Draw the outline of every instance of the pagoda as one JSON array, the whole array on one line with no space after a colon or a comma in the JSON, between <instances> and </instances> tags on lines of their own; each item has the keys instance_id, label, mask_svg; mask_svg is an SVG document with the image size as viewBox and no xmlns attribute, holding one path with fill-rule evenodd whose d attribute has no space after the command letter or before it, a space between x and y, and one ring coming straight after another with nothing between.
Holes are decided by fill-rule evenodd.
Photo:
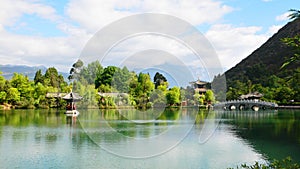
<instances>
[{"instance_id":1,"label":"pagoda","mask_svg":"<svg viewBox=\"0 0 300 169\"><path fill-rule=\"evenodd\" d=\"M72 92L71 92L69 93L63 97L61 98L67 101L66 112L64 113L68 116L76 117L80 114L79 113L76 108L75 102L77 102L81 100L83 98L76 93Z\"/></svg>"}]
</instances>

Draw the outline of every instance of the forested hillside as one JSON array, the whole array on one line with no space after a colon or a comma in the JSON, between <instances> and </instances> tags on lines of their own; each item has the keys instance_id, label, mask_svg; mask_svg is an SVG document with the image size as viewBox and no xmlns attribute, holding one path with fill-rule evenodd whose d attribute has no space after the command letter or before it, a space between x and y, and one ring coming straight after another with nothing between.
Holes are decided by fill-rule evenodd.
<instances>
[{"instance_id":1,"label":"forested hillside","mask_svg":"<svg viewBox=\"0 0 300 169\"><path fill-rule=\"evenodd\" d=\"M263 100L274 101L285 104L292 104L300 101L300 65L299 61L300 41L300 18L296 18L283 27L260 47L234 67L227 71L225 73L227 84L227 100L236 99L242 94L248 94L246 93L257 91L263 94ZM284 66L282 65L291 61L294 61ZM218 78L217 76L214 81Z\"/></svg>"}]
</instances>

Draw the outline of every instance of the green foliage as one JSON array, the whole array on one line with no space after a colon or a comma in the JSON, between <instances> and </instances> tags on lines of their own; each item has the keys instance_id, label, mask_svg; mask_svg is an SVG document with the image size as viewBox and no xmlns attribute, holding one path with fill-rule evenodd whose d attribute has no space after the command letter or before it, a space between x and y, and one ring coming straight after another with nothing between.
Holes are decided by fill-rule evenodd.
<instances>
[{"instance_id":1,"label":"green foliage","mask_svg":"<svg viewBox=\"0 0 300 169\"><path fill-rule=\"evenodd\" d=\"M80 76L79 81L84 82L82 81L86 81L88 85L89 83L90 85L95 83L95 80L98 74L99 76L102 73L103 69L103 68L100 63L99 61L94 61L96 62L92 62L87 65L87 67L83 66L82 70L80 72Z\"/></svg>"},{"instance_id":2,"label":"green foliage","mask_svg":"<svg viewBox=\"0 0 300 169\"><path fill-rule=\"evenodd\" d=\"M205 101L208 103L214 103L215 101L215 99L214 94L212 90L207 90L205 94Z\"/></svg>"},{"instance_id":3,"label":"green foliage","mask_svg":"<svg viewBox=\"0 0 300 169\"><path fill-rule=\"evenodd\" d=\"M4 76L3 78L2 73L0 70L0 91L4 90L5 86L5 81L6 83Z\"/></svg>"},{"instance_id":4,"label":"green foliage","mask_svg":"<svg viewBox=\"0 0 300 169\"><path fill-rule=\"evenodd\" d=\"M7 93L5 91L1 91L0 94L0 104L3 104L6 100Z\"/></svg>"},{"instance_id":5,"label":"green foliage","mask_svg":"<svg viewBox=\"0 0 300 169\"><path fill-rule=\"evenodd\" d=\"M51 86L56 88L60 88L61 84L66 84L66 82L64 80L63 76L58 74L58 70L57 72L56 68L52 67L47 69L43 78L43 85L47 86Z\"/></svg>"},{"instance_id":6,"label":"green foliage","mask_svg":"<svg viewBox=\"0 0 300 169\"><path fill-rule=\"evenodd\" d=\"M139 73L139 74L137 78L137 82L136 87L133 91L133 96L135 97L135 101L136 101L138 107L143 109L147 108L147 104L149 101L151 92L154 90L154 86L153 82L152 82L149 74ZM134 78L133 81L135 82Z\"/></svg>"},{"instance_id":7,"label":"green foliage","mask_svg":"<svg viewBox=\"0 0 300 169\"><path fill-rule=\"evenodd\" d=\"M114 88L118 91L122 93L128 93L129 91L129 85L131 80L133 76L133 74L129 72L129 71L126 66L121 69L117 68L112 79L112 83L111 81L113 88Z\"/></svg>"},{"instance_id":8,"label":"green foliage","mask_svg":"<svg viewBox=\"0 0 300 169\"><path fill-rule=\"evenodd\" d=\"M235 167L238 169L296 169L300 168L300 165L296 163L293 163L292 159L290 157L286 157L288 158L283 159L280 161L278 160L274 160L270 163L265 164L261 164L257 162L254 163L256 164L251 165L243 164L239 166ZM234 168L229 168L232 169Z\"/></svg>"},{"instance_id":9,"label":"green foliage","mask_svg":"<svg viewBox=\"0 0 300 169\"><path fill-rule=\"evenodd\" d=\"M157 71L154 77L155 90L156 88L157 90L157 87L165 82L167 82L167 80L163 75L158 72Z\"/></svg>"},{"instance_id":10,"label":"green foliage","mask_svg":"<svg viewBox=\"0 0 300 169\"><path fill-rule=\"evenodd\" d=\"M300 59L300 35L297 35L293 37L283 38L282 41L284 44L290 47L294 54L293 56L289 57L289 59L285 61L283 65L282 64L281 68L284 68L289 65L295 63L299 63ZM298 18L300 14L298 12Z\"/></svg>"},{"instance_id":11,"label":"green foliage","mask_svg":"<svg viewBox=\"0 0 300 169\"><path fill-rule=\"evenodd\" d=\"M166 95L167 103L172 106L173 105L178 105L176 106L180 105L181 101L180 96L180 88L178 87L174 87L172 88L168 91L167 91Z\"/></svg>"},{"instance_id":12,"label":"green foliage","mask_svg":"<svg viewBox=\"0 0 300 169\"><path fill-rule=\"evenodd\" d=\"M40 69L38 70L33 81L30 81L27 76L19 73L15 73L10 81L6 80L0 75L0 104L4 104L7 103L11 105L16 108L47 108L52 106L50 105L56 105L56 99L49 99L45 97L47 92L69 92L69 86L64 80L63 76L58 74L57 70L54 68L49 68L43 76Z\"/></svg>"},{"instance_id":13,"label":"green foliage","mask_svg":"<svg viewBox=\"0 0 300 169\"><path fill-rule=\"evenodd\" d=\"M74 80L76 78L78 78L80 72L84 64L80 59L78 60L73 64L71 70L70 68L70 73L68 74L70 74L68 78L69 81Z\"/></svg>"},{"instance_id":14,"label":"green foliage","mask_svg":"<svg viewBox=\"0 0 300 169\"><path fill-rule=\"evenodd\" d=\"M156 89L151 93L150 98L150 102L154 103L153 104L153 107L165 107L166 105L166 96L164 91L164 88L162 88L163 90L162 90L158 88L159 89Z\"/></svg>"},{"instance_id":15,"label":"green foliage","mask_svg":"<svg viewBox=\"0 0 300 169\"><path fill-rule=\"evenodd\" d=\"M34 79L35 84L40 83L42 83L43 85L44 79L44 78L42 74L42 71L39 69L36 73Z\"/></svg>"},{"instance_id":16,"label":"green foliage","mask_svg":"<svg viewBox=\"0 0 300 169\"><path fill-rule=\"evenodd\" d=\"M235 81L235 85L231 86L228 90L226 94L227 96L227 100L230 100L237 99L240 95L249 93L249 91L256 91L263 94L262 100L276 102L282 104L290 104L294 103L290 101L292 101L296 102L296 103L300 101L300 95L299 97L300 89L300 68L296 69L295 69L291 75L284 78L280 78L280 77L273 75L267 78L267 82L264 85L260 83L252 84L251 82L247 84L237 80Z\"/></svg>"},{"instance_id":17,"label":"green foliage","mask_svg":"<svg viewBox=\"0 0 300 169\"><path fill-rule=\"evenodd\" d=\"M300 17L300 10L292 9L288 10L293 13L289 14L289 16L288 16L290 20L299 19Z\"/></svg>"},{"instance_id":18,"label":"green foliage","mask_svg":"<svg viewBox=\"0 0 300 169\"><path fill-rule=\"evenodd\" d=\"M6 100L9 102L7 103L10 103L14 105L16 104L16 102L20 101L20 93L17 88L13 88L13 87L9 89L8 88Z\"/></svg>"},{"instance_id":19,"label":"green foliage","mask_svg":"<svg viewBox=\"0 0 300 169\"><path fill-rule=\"evenodd\" d=\"M93 84L88 85L84 85L79 82L77 82L77 87L75 92L79 94L79 95L83 97L83 100L81 102L77 103L78 107L85 108L97 108L97 107L99 96L97 93L97 90Z\"/></svg>"},{"instance_id":20,"label":"green foliage","mask_svg":"<svg viewBox=\"0 0 300 169\"><path fill-rule=\"evenodd\" d=\"M107 85L111 86L112 85L112 81L114 77L114 75L116 71L120 71L117 69L121 69L115 66L109 66L105 68L104 68L103 72L99 74L96 75L95 83L95 87L97 88L103 84L103 85Z\"/></svg>"}]
</instances>

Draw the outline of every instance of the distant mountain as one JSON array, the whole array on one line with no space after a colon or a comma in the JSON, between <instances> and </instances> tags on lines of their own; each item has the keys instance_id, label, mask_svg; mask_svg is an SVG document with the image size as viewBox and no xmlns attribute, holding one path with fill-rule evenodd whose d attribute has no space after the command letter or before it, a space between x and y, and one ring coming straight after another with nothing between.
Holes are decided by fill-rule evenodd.
<instances>
[{"instance_id":1,"label":"distant mountain","mask_svg":"<svg viewBox=\"0 0 300 169\"><path fill-rule=\"evenodd\" d=\"M4 78L6 79L10 79L12 78L14 73L21 73L29 77L29 79L33 80L36 72L36 70L37 72L40 68L44 74L48 68L44 66L35 66L17 65L0 65L0 71L2 72L2 76L6 77ZM59 74L63 74L65 81L69 74L64 72L59 72Z\"/></svg>"},{"instance_id":2,"label":"distant mountain","mask_svg":"<svg viewBox=\"0 0 300 169\"><path fill-rule=\"evenodd\" d=\"M300 67L300 63L295 63L288 66L283 70L280 70L281 65L285 62L285 60L293 55L293 51L289 47L282 43L281 39L288 37L293 37L300 34L300 19L297 19L291 22L290 22L283 27L260 47L234 67L225 72L227 82L227 86L233 86L234 80L239 80L243 82L248 82L246 81L251 80L253 84L258 83L262 84L266 83L268 76L275 75L279 77L283 77L288 75L296 68Z\"/></svg>"}]
</instances>

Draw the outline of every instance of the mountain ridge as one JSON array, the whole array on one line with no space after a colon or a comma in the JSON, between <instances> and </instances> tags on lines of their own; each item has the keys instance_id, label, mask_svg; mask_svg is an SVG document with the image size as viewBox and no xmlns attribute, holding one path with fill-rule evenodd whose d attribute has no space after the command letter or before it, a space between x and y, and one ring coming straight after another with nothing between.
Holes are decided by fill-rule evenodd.
<instances>
[{"instance_id":1,"label":"mountain ridge","mask_svg":"<svg viewBox=\"0 0 300 169\"><path fill-rule=\"evenodd\" d=\"M235 81L238 80L242 82L246 82L249 80L253 83L258 83L265 84L268 76L275 75L281 77L287 76L287 74L300 66L300 65L295 63L288 66L284 70L280 69L281 65L286 61L287 57L291 57L294 54L290 47L284 44L281 40L282 38L293 37L300 34L300 19L296 19L296 20L289 22L263 44L255 50L248 56L236 65L224 73L226 77L228 87L233 86Z\"/></svg>"}]
</instances>

